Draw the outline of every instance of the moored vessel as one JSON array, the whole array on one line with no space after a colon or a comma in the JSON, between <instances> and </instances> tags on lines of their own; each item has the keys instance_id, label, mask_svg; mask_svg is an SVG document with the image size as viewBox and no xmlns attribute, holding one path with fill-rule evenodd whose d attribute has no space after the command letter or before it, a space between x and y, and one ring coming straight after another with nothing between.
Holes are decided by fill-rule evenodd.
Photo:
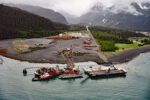
<instances>
[{"instance_id":1,"label":"moored vessel","mask_svg":"<svg viewBox=\"0 0 150 100\"><path fill-rule=\"evenodd\" d=\"M60 79L72 79L79 78L83 78L82 73L78 73L80 74L63 74L57 77Z\"/></svg>"},{"instance_id":2,"label":"moored vessel","mask_svg":"<svg viewBox=\"0 0 150 100\"><path fill-rule=\"evenodd\" d=\"M60 70L53 68L49 67L51 68L47 68L43 67L44 68L37 69L34 73L35 77L31 79L33 80L31 81L38 81L47 80L56 76L60 75L61 74Z\"/></svg>"},{"instance_id":3,"label":"moored vessel","mask_svg":"<svg viewBox=\"0 0 150 100\"><path fill-rule=\"evenodd\" d=\"M85 73L86 74L91 78L102 78L117 77L121 77L119 76L125 77L127 72L126 69L122 68L117 68L113 66L114 67L95 67L83 68L83 69Z\"/></svg>"},{"instance_id":4,"label":"moored vessel","mask_svg":"<svg viewBox=\"0 0 150 100\"><path fill-rule=\"evenodd\" d=\"M69 79L82 78L83 77L82 74L79 69L78 69L74 67L72 68L69 67L65 68L64 72L60 75L57 77L60 79Z\"/></svg>"},{"instance_id":5,"label":"moored vessel","mask_svg":"<svg viewBox=\"0 0 150 100\"><path fill-rule=\"evenodd\" d=\"M53 76L48 73L43 73L45 74L38 76L40 77L36 77L32 78L32 81L38 81L47 80L53 77Z\"/></svg>"}]
</instances>

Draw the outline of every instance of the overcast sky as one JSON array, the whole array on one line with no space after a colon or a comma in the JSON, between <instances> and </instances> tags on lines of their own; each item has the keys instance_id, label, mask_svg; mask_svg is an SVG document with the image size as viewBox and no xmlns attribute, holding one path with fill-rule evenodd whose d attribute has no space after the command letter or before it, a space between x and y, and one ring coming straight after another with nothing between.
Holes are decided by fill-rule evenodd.
<instances>
[{"instance_id":1,"label":"overcast sky","mask_svg":"<svg viewBox=\"0 0 150 100\"><path fill-rule=\"evenodd\" d=\"M54 9L56 11L64 11L73 15L80 16L82 14L86 13L91 7L99 2L100 2L106 7L108 7L112 5L117 5L119 9L125 5L129 5L132 2L139 2L137 3L144 2L150 2L150 0L0 0L0 3L12 3L23 4L36 5L47 8Z\"/></svg>"}]
</instances>

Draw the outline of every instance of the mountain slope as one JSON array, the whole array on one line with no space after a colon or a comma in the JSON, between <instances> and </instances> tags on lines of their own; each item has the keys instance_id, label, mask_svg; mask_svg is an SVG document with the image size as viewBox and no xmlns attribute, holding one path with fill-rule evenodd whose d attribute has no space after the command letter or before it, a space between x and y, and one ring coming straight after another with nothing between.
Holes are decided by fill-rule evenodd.
<instances>
[{"instance_id":1,"label":"mountain slope","mask_svg":"<svg viewBox=\"0 0 150 100\"><path fill-rule=\"evenodd\" d=\"M136 12L132 13L126 10L130 9L130 8L127 7L125 11L125 9L123 10L119 10L114 6L107 8L105 8L101 5L99 5L93 6L89 12L83 15L79 18L80 22L80 24L90 25L94 25L101 26L117 28L133 30L138 31L150 31L150 3L143 3L141 4L133 3L129 6L133 9L135 9Z\"/></svg>"},{"instance_id":2,"label":"mountain slope","mask_svg":"<svg viewBox=\"0 0 150 100\"><path fill-rule=\"evenodd\" d=\"M36 31L42 30L51 31L55 31L65 29L68 27L66 25L54 23L51 21L42 17L40 17L38 16L27 12L19 9L18 8L10 7L2 5L0 5L0 14L1 12L0 21L0 39L12 38L17 37L22 37L21 31L25 31L26 33L27 35L27 33L32 37L36 36L39 34L35 32L28 32L33 30ZM44 35L46 33L43 33L43 37Z\"/></svg>"},{"instance_id":3,"label":"mountain slope","mask_svg":"<svg viewBox=\"0 0 150 100\"><path fill-rule=\"evenodd\" d=\"M64 16L59 13L54 11L50 9L43 8L38 6L24 5L20 4L16 5L18 4L7 4L7 5L19 8L26 11L40 16L48 19L54 22L58 23L67 24L67 21Z\"/></svg>"}]
</instances>

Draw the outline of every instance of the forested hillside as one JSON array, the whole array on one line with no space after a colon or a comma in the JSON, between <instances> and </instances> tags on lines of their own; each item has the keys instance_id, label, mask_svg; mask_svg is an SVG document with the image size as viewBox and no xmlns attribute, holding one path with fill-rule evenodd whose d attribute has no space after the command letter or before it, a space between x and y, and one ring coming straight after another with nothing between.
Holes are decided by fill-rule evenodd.
<instances>
[{"instance_id":1,"label":"forested hillside","mask_svg":"<svg viewBox=\"0 0 150 100\"><path fill-rule=\"evenodd\" d=\"M117 43L132 44L133 42L129 40L129 38L134 37L145 37L143 34L137 33L131 31L123 30L109 28L101 27L90 27L90 29L93 35L97 41L97 44L98 42L101 46L101 50L104 51L114 51L118 49L115 45Z\"/></svg>"},{"instance_id":2,"label":"forested hillside","mask_svg":"<svg viewBox=\"0 0 150 100\"><path fill-rule=\"evenodd\" d=\"M57 23L68 24L66 19L63 15L58 12L55 11L51 9L47 9L42 7L29 5L17 4L6 4L6 5L18 8L26 11L37 15L48 19L52 21Z\"/></svg>"},{"instance_id":3,"label":"forested hillside","mask_svg":"<svg viewBox=\"0 0 150 100\"><path fill-rule=\"evenodd\" d=\"M27 12L19 9L17 8L5 6L1 4L0 7L0 39L18 38L22 37L26 38L27 37L40 37L50 35L53 33L54 35L56 31L56 35L57 34L59 30L63 30L68 28L68 26L62 24L54 23L51 21L33 14Z\"/></svg>"}]
</instances>

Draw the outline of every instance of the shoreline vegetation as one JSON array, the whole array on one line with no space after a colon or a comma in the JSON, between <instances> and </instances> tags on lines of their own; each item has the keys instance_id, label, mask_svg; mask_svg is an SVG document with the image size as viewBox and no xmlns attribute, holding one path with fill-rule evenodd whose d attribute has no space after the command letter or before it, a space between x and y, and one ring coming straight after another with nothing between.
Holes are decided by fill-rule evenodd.
<instances>
[{"instance_id":1,"label":"shoreline vegetation","mask_svg":"<svg viewBox=\"0 0 150 100\"><path fill-rule=\"evenodd\" d=\"M100 47L102 51L103 51L105 55L108 59L109 62L115 62L122 63L130 61L132 59L141 53L149 52L150 51L149 47L150 49L149 43L150 45L150 37L143 34L137 33L131 31L125 30L114 29L101 27L91 27L90 29L97 42L101 47Z\"/></svg>"}]
</instances>

